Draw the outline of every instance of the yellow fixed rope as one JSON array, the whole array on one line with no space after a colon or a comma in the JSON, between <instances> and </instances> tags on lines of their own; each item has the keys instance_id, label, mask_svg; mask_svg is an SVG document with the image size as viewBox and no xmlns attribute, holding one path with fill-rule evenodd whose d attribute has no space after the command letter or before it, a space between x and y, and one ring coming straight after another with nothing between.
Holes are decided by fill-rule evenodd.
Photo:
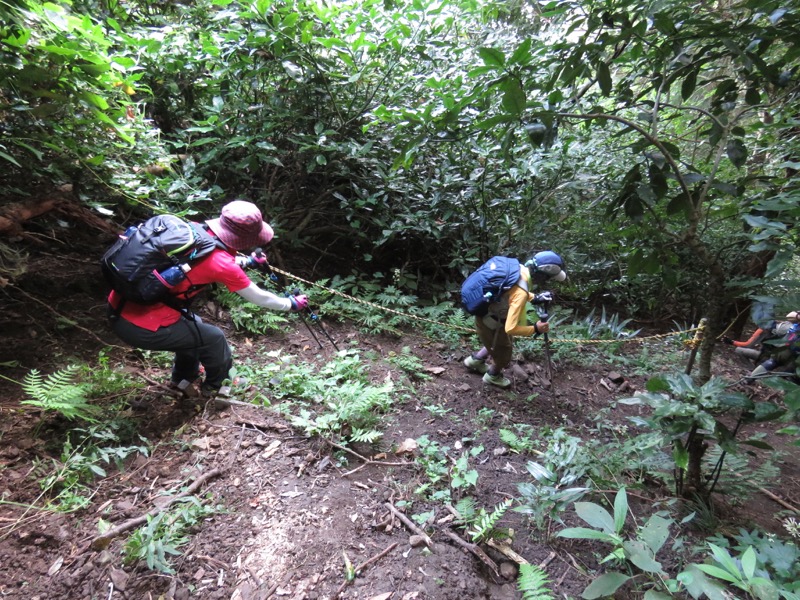
<instances>
[{"instance_id":1,"label":"yellow fixed rope","mask_svg":"<svg viewBox=\"0 0 800 600\"><path fill-rule=\"evenodd\" d=\"M444 324L436 321L415 315L411 315L358 298L351 296L339 291L305 279L278 268L270 264L270 270L289 278L357 303L369 306L382 311L394 314L407 319L425 322L441 327L445 327L453 330L471 334L475 333L475 329L454 325ZM635 342L639 343L651 340L661 339L679 335L697 332L694 338L684 343L689 346L697 341L699 336L701 340L704 323L700 326L680 331L634 338L607 340L585 339L549 339L554 343L593 344L605 344L627 342Z\"/></svg>"}]
</instances>

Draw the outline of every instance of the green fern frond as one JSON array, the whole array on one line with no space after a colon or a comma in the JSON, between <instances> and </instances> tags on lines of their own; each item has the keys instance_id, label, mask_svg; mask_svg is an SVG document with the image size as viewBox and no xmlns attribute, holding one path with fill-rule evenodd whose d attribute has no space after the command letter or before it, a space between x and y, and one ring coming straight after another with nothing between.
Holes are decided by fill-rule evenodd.
<instances>
[{"instance_id":1,"label":"green fern frond","mask_svg":"<svg viewBox=\"0 0 800 600\"><path fill-rule=\"evenodd\" d=\"M95 415L98 409L88 403L86 396L88 386L73 382L80 368L76 365L70 365L43 378L40 372L36 369L32 369L25 377L21 385L22 389L31 399L21 401L21 404L35 406L45 411L56 412L71 420L78 419L96 423Z\"/></svg>"},{"instance_id":2,"label":"green fern frond","mask_svg":"<svg viewBox=\"0 0 800 600\"><path fill-rule=\"evenodd\" d=\"M477 504L474 498L467 496L465 496L458 501L455 508L461 517L462 521L466 526L470 526L474 521L477 515Z\"/></svg>"},{"instance_id":3,"label":"green fern frond","mask_svg":"<svg viewBox=\"0 0 800 600\"><path fill-rule=\"evenodd\" d=\"M547 574L543 569L536 565L526 564L521 564L517 582L518 589L523 593L522 600L554 600L554 596L548 586L549 582Z\"/></svg>"},{"instance_id":4,"label":"green fern frond","mask_svg":"<svg viewBox=\"0 0 800 600\"><path fill-rule=\"evenodd\" d=\"M495 507L491 513L486 513L482 508L480 514L473 524L474 529L469 532L474 542L479 542L489 538L502 537L504 532L495 530L496 524L510 507L512 502L512 499L506 499Z\"/></svg>"},{"instance_id":5,"label":"green fern frond","mask_svg":"<svg viewBox=\"0 0 800 600\"><path fill-rule=\"evenodd\" d=\"M502 442L506 445L515 450L518 447L520 440L518 436L512 431L508 429L499 429L499 437Z\"/></svg>"},{"instance_id":6,"label":"green fern frond","mask_svg":"<svg viewBox=\"0 0 800 600\"><path fill-rule=\"evenodd\" d=\"M350 436L351 441L359 443L367 443L371 444L377 441L383 436L382 432L374 430L369 430L353 429L353 430Z\"/></svg>"}]
</instances>

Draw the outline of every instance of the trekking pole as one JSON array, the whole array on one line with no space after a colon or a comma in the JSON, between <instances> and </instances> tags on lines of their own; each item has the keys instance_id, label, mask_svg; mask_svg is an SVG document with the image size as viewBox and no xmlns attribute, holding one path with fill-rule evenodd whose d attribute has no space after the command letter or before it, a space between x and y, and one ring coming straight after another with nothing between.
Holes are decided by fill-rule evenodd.
<instances>
[{"instance_id":1,"label":"trekking pole","mask_svg":"<svg viewBox=\"0 0 800 600\"><path fill-rule=\"evenodd\" d=\"M302 312L298 311L297 313L302 322L304 323L309 332L317 343L322 350L324 347L322 343L316 334L311 326L305 318ZM295 292L291 295L298 295L299 290L295 290ZM287 291L286 295L288 296L290 295Z\"/></svg>"},{"instance_id":2,"label":"trekking pole","mask_svg":"<svg viewBox=\"0 0 800 600\"><path fill-rule=\"evenodd\" d=\"M544 342L543 347L546 360L545 367L545 373L550 383L552 384L552 364L549 339L549 335L546 331L543 335ZM546 323L549 318L548 310L549 302L545 302L536 306L536 310L539 320Z\"/></svg>"},{"instance_id":3,"label":"trekking pole","mask_svg":"<svg viewBox=\"0 0 800 600\"><path fill-rule=\"evenodd\" d=\"M279 286L279 279L277 275L266 260L266 256L261 248L257 248L252 254L257 258L264 258L263 262L254 260L250 263L268 276L269 280ZM324 346L310 325L306 320L302 313L298 311L298 315L320 348L323 350ZM299 295L301 291L297 288L290 294L284 285L284 293L287 297L292 295Z\"/></svg>"},{"instance_id":4,"label":"trekking pole","mask_svg":"<svg viewBox=\"0 0 800 600\"><path fill-rule=\"evenodd\" d=\"M306 308L309 313L311 321L316 323L320 328L323 333L333 346L338 353L339 349L336 343L330 335L327 330L323 325L321 320L317 314L308 306ZM295 288L292 293L296 296L302 292L299 288Z\"/></svg>"}]
</instances>

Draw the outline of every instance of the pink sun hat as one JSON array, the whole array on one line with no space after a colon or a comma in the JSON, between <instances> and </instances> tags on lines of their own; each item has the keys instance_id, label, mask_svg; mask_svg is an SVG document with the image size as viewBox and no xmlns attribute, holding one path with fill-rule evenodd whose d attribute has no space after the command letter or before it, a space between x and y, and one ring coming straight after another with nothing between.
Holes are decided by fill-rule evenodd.
<instances>
[{"instance_id":1,"label":"pink sun hat","mask_svg":"<svg viewBox=\"0 0 800 600\"><path fill-rule=\"evenodd\" d=\"M261 211L255 204L242 200L234 200L223 207L219 218L205 221L207 225L222 242L231 248L238 251L245 250L269 243L274 235L273 229L263 220Z\"/></svg>"}]
</instances>

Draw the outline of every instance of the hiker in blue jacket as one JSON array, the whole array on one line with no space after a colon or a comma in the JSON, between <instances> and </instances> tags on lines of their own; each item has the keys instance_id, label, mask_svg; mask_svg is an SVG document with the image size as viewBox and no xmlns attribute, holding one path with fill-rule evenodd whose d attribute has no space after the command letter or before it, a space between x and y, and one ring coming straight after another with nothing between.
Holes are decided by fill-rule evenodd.
<instances>
[{"instance_id":1,"label":"hiker in blue jacket","mask_svg":"<svg viewBox=\"0 0 800 600\"><path fill-rule=\"evenodd\" d=\"M499 302L491 302L486 316L476 316L475 320L478 336L484 347L465 358L463 362L467 369L483 375L483 382L502 388L508 388L511 384L510 380L501 373L510 364L513 350L513 336L530 336L547 333L550 329L547 322L539 320L533 325L527 325L527 303L532 302L548 302L553 299L548 291L538 295L529 291L534 287L549 282L563 282L567 276L562 258L552 251L544 251L535 254L532 258L520 266L519 277L516 283L502 294ZM486 362L491 356L491 362Z\"/></svg>"}]
</instances>

